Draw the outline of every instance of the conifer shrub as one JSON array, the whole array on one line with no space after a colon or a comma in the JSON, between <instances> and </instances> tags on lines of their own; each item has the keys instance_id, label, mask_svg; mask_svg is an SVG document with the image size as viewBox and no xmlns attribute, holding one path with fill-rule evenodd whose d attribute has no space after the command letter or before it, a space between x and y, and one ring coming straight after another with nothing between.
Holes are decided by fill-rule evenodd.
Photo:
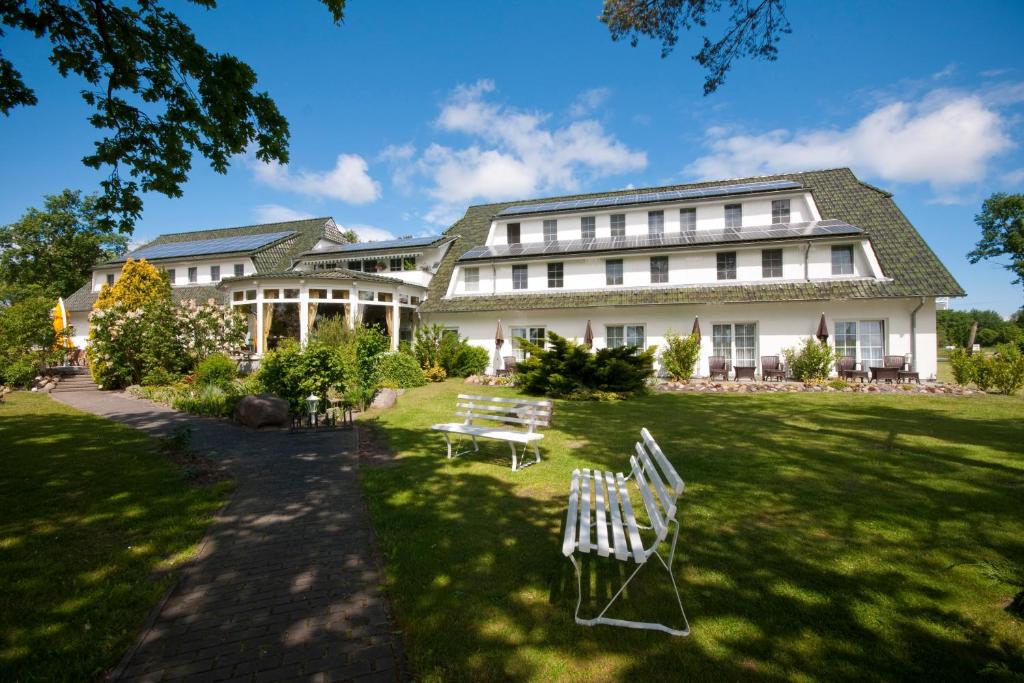
<instances>
[{"instance_id":1,"label":"conifer shrub","mask_svg":"<svg viewBox=\"0 0 1024 683\"><path fill-rule=\"evenodd\" d=\"M607 393L624 397L645 392L648 381L653 377L656 347L652 346L644 350L631 346L598 349L595 353L586 346L549 332L547 348L542 348L522 338L516 341L530 356L516 365L516 383L528 393L559 397L585 398L592 394L607 399Z\"/></svg>"}]
</instances>

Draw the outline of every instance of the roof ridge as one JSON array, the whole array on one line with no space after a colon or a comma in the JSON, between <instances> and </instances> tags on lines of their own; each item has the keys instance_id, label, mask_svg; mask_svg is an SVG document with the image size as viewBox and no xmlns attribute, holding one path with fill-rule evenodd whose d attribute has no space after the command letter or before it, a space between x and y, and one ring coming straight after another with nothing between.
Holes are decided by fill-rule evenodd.
<instances>
[{"instance_id":1,"label":"roof ridge","mask_svg":"<svg viewBox=\"0 0 1024 683\"><path fill-rule=\"evenodd\" d=\"M321 216L293 220L240 225L218 228L204 228L174 232L168 232L160 233L149 241L154 241L163 237L183 235L204 232L216 232L266 227L271 226L283 226L298 223L333 220L332 216Z\"/></svg>"}]
</instances>

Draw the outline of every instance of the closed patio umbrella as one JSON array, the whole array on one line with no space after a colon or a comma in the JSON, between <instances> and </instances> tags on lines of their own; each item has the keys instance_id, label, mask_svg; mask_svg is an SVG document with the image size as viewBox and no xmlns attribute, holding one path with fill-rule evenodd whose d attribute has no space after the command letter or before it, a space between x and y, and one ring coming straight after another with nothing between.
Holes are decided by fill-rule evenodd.
<instances>
[{"instance_id":1,"label":"closed patio umbrella","mask_svg":"<svg viewBox=\"0 0 1024 683\"><path fill-rule=\"evenodd\" d=\"M824 313L822 313L816 333L816 337L822 342L828 341L829 334Z\"/></svg>"},{"instance_id":2,"label":"closed patio umbrella","mask_svg":"<svg viewBox=\"0 0 1024 683\"><path fill-rule=\"evenodd\" d=\"M500 319L498 319L497 327L495 337L495 342L496 348L500 350L504 343L503 331Z\"/></svg>"},{"instance_id":3,"label":"closed patio umbrella","mask_svg":"<svg viewBox=\"0 0 1024 683\"><path fill-rule=\"evenodd\" d=\"M589 321L588 319L583 339L584 343L589 347L587 348L592 348L593 344L593 333L590 319Z\"/></svg>"},{"instance_id":4,"label":"closed patio umbrella","mask_svg":"<svg viewBox=\"0 0 1024 683\"><path fill-rule=\"evenodd\" d=\"M698 341L701 339L701 331L699 323L699 318L695 317L692 329L691 334L696 334Z\"/></svg>"}]
</instances>

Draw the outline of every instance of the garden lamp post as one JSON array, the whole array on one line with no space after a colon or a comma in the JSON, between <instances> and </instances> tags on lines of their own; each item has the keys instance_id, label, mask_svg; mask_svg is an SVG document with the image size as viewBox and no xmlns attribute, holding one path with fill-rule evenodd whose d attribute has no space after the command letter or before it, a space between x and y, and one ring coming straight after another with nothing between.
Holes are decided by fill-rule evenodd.
<instances>
[{"instance_id":1,"label":"garden lamp post","mask_svg":"<svg viewBox=\"0 0 1024 683\"><path fill-rule=\"evenodd\" d=\"M306 399L307 406L309 411L310 419L310 426L315 427L317 426L317 410L320 399L315 394L311 394Z\"/></svg>"}]
</instances>

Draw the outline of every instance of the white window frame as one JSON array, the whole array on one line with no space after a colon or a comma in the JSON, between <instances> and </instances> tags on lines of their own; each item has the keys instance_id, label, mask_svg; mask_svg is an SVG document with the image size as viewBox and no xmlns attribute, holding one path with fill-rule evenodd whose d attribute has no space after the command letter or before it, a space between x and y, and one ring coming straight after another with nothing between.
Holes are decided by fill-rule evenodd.
<instances>
[{"instance_id":1,"label":"white window frame","mask_svg":"<svg viewBox=\"0 0 1024 683\"><path fill-rule=\"evenodd\" d=\"M831 272L833 276L855 275L855 255L853 245L847 244L841 245L831 245L830 257L831 267ZM849 253L849 264L841 263L842 269L837 273L836 253L844 252ZM846 264L849 268L849 272L845 272Z\"/></svg>"},{"instance_id":2,"label":"white window frame","mask_svg":"<svg viewBox=\"0 0 1024 683\"><path fill-rule=\"evenodd\" d=\"M170 284L173 285L176 283L176 269L172 268L168 268L165 272L167 273Z\"/></svg>"},{"instance_id":3,"label":"white window frame","mask_svg":"<svg viewBox=\"0 0 1024 683\"><path fill-rule=\"evenodd\" d=\"M670 263L669 256L665 255L650 256L650 280L651 284L665 284L669 282L670 278ZM657 280L655 278L655 266L654 268L655 259L657 259L664 262L664 272L659 274L663 275L663 279Z\"/></svg>"},{"instance_id":4,"label":"white window frame","mask_svg":"<svg viewBox=\"0 0 1024 683\"><path fill-rule=\"evenodd\" d=\"M506 240L507 244L516 244L521 243L521 223L510 223L506 225ZM515 237L516 237L515 241L512 240L513 226L514 226Z\"/></svg>"},{"instance_id":5,"label":"white window frame","mask_svg":"<svg viewBox=\"0 0 1024 683\"><path fill-rule=\"evenodd\" d=\"M680 208L680 231L683 233L691 233L696 231L697 219L697 211L695 207ZM683 220L685 215L688 220ZM692 216L692 221L688 219Z\"/></svg>"},{"instance_id":6,"label":"white window frame","mask_svg":"<svg viewBox=\"0 0 1024 683\"><path fill-rule=\"evenodd\" d=\"M725 251L721 252L716 252L715 256L716 260L716 280L721 281L735 281L738 276L738 255L736 251ZM728 276L729 270L727 267L724 271L720 263L720 258L731 255L733 260L731 271L732 277L722 277L723 271Z\"/></svg>"},{"instance_id":7,"label":"white window frame","mask_svg":"<svg viewBox=\"0 0 1024 683\"><path fill-rule=\"evenodd\" d=\"M113 286L113 285L115 281L115 275L112 273L108 273L105 277L105 281L108 287L109 286Z\"/></svg>"},{"instance_id":8,"label":"white window frame","mask_svg":"<svg viewBox=\"0 0 1024 683\"><path fill-rule=\"evenodd\" d=\"M523 348L519 347L516 340L521 337L544 349L547 331L545 326L514 326L510 328L511 343L510 347L514 355L518 361L525 360L529 355Z\"/></svg>"},{"instance_id":9,"label":"white window frame","mask_svg":"<svg viewBox=\"0 0 1024 683\"><path fill-rule=\"evenodd\" d=\"M198 282L198 269L197 265L192 267L188 267L187 273L188 279L188 284L194 284Z\"/></svg>"},{"instance_id":10,"label":"white window frame","mask_svg":"<svg viewBox=\"0 0 1024 683\"><path fill-rule=\"evenodd\" d=\"M626 214L610 214L610 237L625 236L626 220ZM617 219L621 219L621 226L616 226Z\"/></svg>"},{"instance_id":11,"label":"white window frame","mask_svg":"<svg viewBox=\"0 0 1024 683\"><path fill-rule=\"evenodd\" d=\"M234 264L233 267L234 277L244 277L244 268L245 268L244 264Z\"/></svg>"},{"instance_id":12,"label":"white window frame","mask_svg":"<svg viewBox=\"0 0 1024 683\"><path fill-rule=\"evenodd\" d=\"M842 327L853 324L854 330L853 356L860 365L862 369L867 370L872 362L877 362L878 366L882 365L888 352L887 319L854 319L852 320L837 320L833 322L834 336L834 347L839 357L852 355L845 351L840 351L840 339L849 336ZM880 347L866 347L863 343L864 339L873 332L862 330L862 325L878 324L881 343ZM870 359L865 358L864 352L865 348L880 348L880 352L877 356ZM843 346L847 351L850 346L844 342Z\"/></svg>"},{"instance_id":13,"label":"white window frame","mask_svg":"<svg viewBox=\"0 0 1024 683\"><path fill-rule=\"evenodd\" d=\"M785 223L789 223L791 219L791 199L778 199L772 200L771 207L773 224Z\"/></svg>"},{"instance_id":14,"label":"white window frame","mask_svg":"<svg viewBox=\"0 0 1024 683\"><path fill-rule=\"evenodd\" d=\"M757 321L722 321L713 323L711 331L712 351L711 356L720 356L724 355L727 359L727 367L730 372L736 363L737 355L737 335L736 330L737 326L753 325L753 336L754 344L752 348L752 363L755 368L759 368L759 326ZM722 353L715 337L716 327L728 327L730 336L728 353Z\"/></svg>"},{"instance_id":15,"label":"white window frame","mask_svg":"<svg viewBox=\"0 0 1024 683\"><path fill-rule=\"evenodd\" d=\"M648 235L664 235L664 210L653 210L648 212Z\"/></svg>"},{"instance_id":16,"label":"white window frame","mask_svg":"<svg viewBox=\"0 0 1024 683\"><path fill-rule=\"evenodd\" d=\"M512 265L512 286L513 290L525 290L529 288L529 274L528 265L524 264ZM522 286L517 286L517 276L518 272L523 274L522 282Z\"/></svg>"},{"instance_id":17,"label":"white window frame","mask_svg":"<svg viewBox=\"0 0 1024 683\"><path fill-rule=\"evenodd\" d=\"M220 269L220 265L211 265L210 268L210 278L212 282L218 282L221 280Z\"/></svg>"},{"instance_id":18,"label":"white window frame","mask_svg":"<svg viewBox=\"0 0 1024 683\"><path fill-rule=\"evenodd\" d=\"M624 259L618 258L620 259L605 259L606 282L606 286L622 286L624 283ZM612 277L608 267L613 263L617 263L619 267L618 282L611 282Z\"/></svg>"},{"instance_id":19,"label":"white window frame","mask_svg":"<svg viewBox=\"0 0 1024 683\"><path fill-rule=\"evenodd\" d=\"M743 218L742 203L733 203L724 205L724 225L726 229L738 229L742 227ZM731 217L731 211L735 214L732 218L735 218L738 214L738 222L732 225Z\"/></svg>"},{"instance_id":20,"label":"white window frame","mask_svg":"<svg viewBox=\"0 0 1024 683\"><path fill-rule=\"evenodd\" d=\"M565 270L563 262L553 262L547 264L547 284L548 288L564 288ZM552 267L557 266L559 270L559 274L557 278L557 284L552 284L553 277L552 276Z\"/></svg>"},{"instance_id":21,"label":"white window frame","mask_svg":"<svg viewBox=\"0 0 1024 683\"><path fill-rule=\"evenodd\" d=\"M762 278L767 279L782 278L784 273L784 251L780 248L761 249L762 263ZM779 254L778 269L778 274L766 274L765 255L770 252ZM773 263L770 267L773 269L776 267Z\"/></svg>"},{"instance_id":22,"label":"white window frame","mask_svg":"<svg viewBox=\"0 0 1024 683\"><path fill-rule=\"evenodd\" d=\"M543 242L547 243L558 242L558 223L557 219L544 219L542 224L543 234Z\"/></svg>"},{"instance_id":23,"label":"white window frame","mask_svg":"<svg viewBox=\"0 0 1024 683\"><path fill-rule=\"evenodd\" d=\"M596 216L583 216L581 219L581 239L596 239Z\"/></svg>"},{"instance_id":24,"label":"white window frame","mask_svg":"<svg viewBox=\"0 0 1024 683\"><path fill-rule=\"evenodd\" d=\"M607 348L619 348L625 346L632 345L642 350L646 348L646 324L642 323L614 323L605 326L605 344ZM636 330L639 330L640 344L630 344L629 340L632 334L634 341L636 340ZM613 335L612 330L618 331L615 335L616 341L612 343Z\"/></svg>"},{"instance_id":25,"label":"white window frame","mask_svg":"<svg viewBox=\"0 0 1024 683\"><path fill-rule=\"evenodd\" d=\"M464 289L468 292L475 292L479 291L480 279L480 271L479 267L466 267L464 270Z\"/></svg>"}]
</instances>

